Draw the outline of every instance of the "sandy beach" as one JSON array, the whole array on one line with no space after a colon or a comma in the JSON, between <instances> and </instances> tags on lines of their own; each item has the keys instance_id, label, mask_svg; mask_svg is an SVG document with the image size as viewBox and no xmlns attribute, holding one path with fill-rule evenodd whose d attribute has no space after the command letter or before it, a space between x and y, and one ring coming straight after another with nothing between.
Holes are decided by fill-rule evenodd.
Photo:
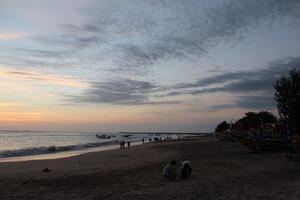
<instances>
[{"instance_id":1,"label":"sandy beach","mask_svg":"<svg viewBox=\"0 0 300 200\"><path fill-rule=\"evenodd\" d=\"M98 152L89 153L73 157L60 159L19 162L0 163L0 199L108 199L209 199L294 199L300 199L300 162L291 161L286 158L284 153L280 152L256 153L238 143L220 141L213 137L196 137L191 140L183 141L175 141L146 144L142 146L135 146L129 149ZM187 158L192 162L193 168L192 176L185 180L179 178L174 181L167 181L161 176L163 166L173 159L180 161ZM47 167L51 172L41 172Z\"/></svg>"}]
</instances>

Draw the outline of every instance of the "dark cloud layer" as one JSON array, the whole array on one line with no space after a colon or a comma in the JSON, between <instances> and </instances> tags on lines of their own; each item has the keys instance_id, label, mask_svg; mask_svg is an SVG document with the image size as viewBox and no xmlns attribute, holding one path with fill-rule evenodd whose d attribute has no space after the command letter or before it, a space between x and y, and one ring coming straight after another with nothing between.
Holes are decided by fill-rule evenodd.
<instances>
[{"instance_id":1,"label":"dark cloud layer","mask_svg":"<svg viewBox=\"0 0 300 200\"><path fill-rule=\"evenodd\" d=\"M274 101L274 97L271 95L247 95L243 96L240 96L236 97L232 104L222 104L210 106L206 111L211 112L213 112L226 109L239 108L250 109L267 110L274 109L276 105Z\"/></svg>"},{"instance_id":2,"label":"dark cloud layer","mask_svg":"<svg viewBox=\"0 0 300 200\"><path fill-rule=\"evenodd\" d=\"M132 42L126 41L120 45L123 48L114 48L120 53L115 60L117 65L122 69L127 68L139 70L143 70L142 66L152 65L160 61L167 59L172 59L196 57L202 56L208 49L223 41L230 39L237 39L247 35L249 29L258 25L265 23L269 24L277 20L288 16L298 20L299 15L300 3L298 0L283 1L279 0L268 0L264 1L256 0L252 1L244 0L233 0L226 1L211 8L203 11L202 6L198 1L178 1L177 3L172 1L163 1L164 4L147 5L155 9L158 16L135 15L135 8L128 11L122 20L117 18L113 21L116 27L121 27L125 29L125 33L129 33L134 32L142 34L142 46L138 42L134 42L130 34L121 35ZM171 13L168 17L161 13L165 11ZM122 23L127 24L129 28L119 25ZM142 24L136 16L143 18ZM126 20L127 16L131 21ZM153 32L158 29L158 33ZM138 39L140 34L136 34ZM168 4L168 9L165 8Z\"/></svg>"},{"instance_id":3,"label":"dark cloud layer","mask_svg":"<svg viewBox=\"0 0 300 200\"><path fill-rule=\"evenodd\" d=\"M208 86L214 84L219 84L224 83L230 81L234 81L243 79L247 79L250 75L251 76L255 75L255 73L247 71L248 72L240 72L226 73L218 75L211 77L204 78L193 83L180 83L174 86L174 89L181 89L197 87L203 87Z\"/></svg>"},{"instance_id":4,"label":"dark cloud layer","mask_svg":"<svg viewBox=\"0 0 300 200\"><path fill-rule=\"evenodd\" d=\"M132 0L128 1L116 1L103 5L102 1L91 2L91 6L80 13L84 18L83 22L61 25L61 34L42 36L34 38L43 46L47 45L55 49L60 48L66 53L53 52L42 50L29 50L30 56L23 59L28 63L38 63L40 58L45 60L55 58L57 62L47 62L48 65L62 65L69 60L75 60L84 66L99 65L105 61L113 62L114 66L113 72L145 74L149 71L149 66L168 59L198 58L204 54L212 47L222 42L239 39L247 36L249 31L253 28L262 25L271 24L288 18L293 19L295 25L299 25L300 13L300 0L294 0L235 0L213 1L209 4L196 0L187 1L183 0L137 1ZM209 83L209 80L203 80L202 84Z\"/></svg>"},{"instance_id":5,"label":"dark cloud layer","mask_svg":"<svg viewBox=\"0 0 300 200\"><path fill-rule=\"evenodd\" d=\"M288 58L278 61L271 63L268 68L255 71L247 72L247 71L231 73L224 73L224 74L206 78L199 80L194 83L184 83L178 84L173 88L177 91L168 93L167 96L188 95L195 95L219 92L226 92L240 94L247 94L249 95L239 96L234 100L233 104L217 105L211 107L208 111L216 111L221 109L230 108L266 109L275 108L275 103L273 98L274 90L273 86L276 81L283 75L287 73L289 69L293 68L300 69L300 57L295 57L293 58ZM210 88L198 89L200 87L205 87L206 85ZM216 84L222 84L222 86L213 86Z\"/></svg>"},{"instance_id":6,"label":"dark cloud layer","mask_svg":"<svg viewBox=\"0 0 300 200\"><path fill-rule=\"evenodd\" d=\"M34 46L41 47L36 49L19 48L0 56L0 64L8 64L23 67L29 66L51 69L60 67L61 68L83 67L109 71L115 74L120 73L123 78L126 74L145 75L153 65L169 60L184 59L192 60L197 59L205 54L213 47L219 44L234 40L239 40L248 36L252 29L264 27L289 19L289 23L295 26L300 26L300 0L223 0L219 1L179 0L131 0L125 1L117 0L112 2L92 1L90 6L78 13L83 18L80 22L64 23L59 25L59 32L33 38ZM288 67L299 67L300 57L277 61L271 64L267 68L255 71L244 71L225 73L205 78L189 83L181 83L167 87L159 86L150 82L133 80L125 78L116 80L96 82L91 83L91 87L79 96L69 97L67 101L82 103L86 102L93 103L104 103L116 105L171 104L181 102L175 101L160 101L158 97L175 97L181 95L198 95L217 92L226 92L238 95L232 105L217 105L209 109L216 110L228 108L232 106L247 108L261 107L266 108L273 106L270 100L273 92L273 84L278 77L287 72Z\"/></svg>"},{"instance_id":7,"label":"dark cloud layer","mask_svg":"<svg viewBox=\"0 0 300 200\"><path fill-rule=\"evenodd\" d=\"M235 100L233 105L234 105L238 108L257 109L262 109L266 110L275 108L276 105L274 101L274 96L272 95L249 95L245 96L240 96Z\"/></svg>"},{"instance_id":8,"label":"dark cloud layer","mask_svg":"<svg viewBox=\"0 0 300 200\"><path fill-rule=\"evenodd\" d=\"M116 80L108 82L100 82L92 83L91 88L85 91L81 96L77 96L69 97L69 101L77 103L103 103L115 105L135 105L156 104L174 104L181 103L178 101L150 101L149 98L150 94L156 90L159 87L149 82L144 81L140 81L125 79L121 80Z\"/></svg>"},{"instance_id":9,"label":"dark cloud layer","mask_svg":"<svg viewBox=\"0 0 300 200\"><path fill-rule=\"evenodd\" d=\"M269 92L273 91L273 85L277 79L288 71L288 69L300 67L300 57L293 57L284 59L271 63L267 68L255 71L243 71L231 73L226 73L209 77L190 83L179 83L171 88L177 91L169 93L167 94L173 96L178 95L189 94L193 95L206 93L219 92L230 92L234 93L243 92ZM200 87L207 87L203 89L197 89ZM223 86L213 86L217 84L222 85Z\"/></svg>"},{"instance_id":10,"label":"dark cloud layer","mask_svg":"<svg viewBox=\"0 0 300 200\"><path fill-rule=\"evenodd\" d=\"M267 68L255 71L246 71L230 73L226 73L201 79L191 83L182 83L167 87L160 86L149 82L124 79L105 82L92 83L91 88L85 91L81 96L73 97L69 100L73 102L103 103L117 105L132 105L155 104L171 104L184 103L177 101L155 101L155 99L159 99L165 97L174 97L182 95L198 95L219 92L232 93L237 95L231 104L214 105L206 111L215 111L223 109L232 108L263 109L270 109L275 108L275 103L273 99L273 92L274 94L273 84L283 75L287 73L289 69L293 68L300 69L300 57L296 57L294 58L287 58L271 63ZM152 97L153 100L148 100Z\"/></svg>"}]
</instances>

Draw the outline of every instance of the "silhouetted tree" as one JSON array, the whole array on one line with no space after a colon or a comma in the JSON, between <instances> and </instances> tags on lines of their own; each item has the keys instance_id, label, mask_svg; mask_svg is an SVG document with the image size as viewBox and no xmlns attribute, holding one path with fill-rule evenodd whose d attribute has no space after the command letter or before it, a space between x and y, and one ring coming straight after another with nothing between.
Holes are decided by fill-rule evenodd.
<instances>
[{"instance_id":1,"label":"silhouetted tree","mask_svg":"<svg viewBox=\"0 0 300 200\"><path fill-rule=\"evenodd\" d=\"M244 129L245 130L256 129L260 127L261 123L261 122L260 118L259 118L257 113L253 112L247 112L244 117L238 120L237 123L243 124L242 125Z\"/></svg>"},{"instance_id":2,"label":"silhouetted tree","mask_svg":"<svg viewBox=\"0 0 300 200\"><path fill-rule=\"evenodd\" d=\"M291 125L291 126L297 128L299 131L300 125L300 70L292 69L291 71L290 69L288 76L283 75L274 85L275 91L275 99L277 102L277 106L280 118Z\"/></svg>"},{"instance_id":3,"label":"silhouetted tree","mask_svg":"<svg viewBox=\"0 0 300 200\"><path fill-rule=\"evenodd\" d=\"M267 111L260 111L259 113L253 112L249 112L245 113L245 116L237 121L236 123L240 124L242 125L244 130L256 129L261 128L261 125L269 123L273 123L277 121L277 117L273 114Z\"/></svg>"},{"instance_id":4,"label":"silhouetted tree","mask_svg":"<svg viewBox=\"0 0 300 200\"><path fill-rule=\"evenodd\" d=\"M219 124L217 126L215 130L215 133L225 131L229 129L230 127L230 125L225 121L224 121Z\"/></svg>"},{"instance_id":5,"label":"silhouetted tree","mask_svg":"<svg viewBox=\"0 0 300 200\"><path fill-rule=\"evenodd\" d=\"M258 114L258 116L260 120L263 124L273 123L277 121L278 120L276 116L272 113L267 111L260 111Z\"/></svg>"}]
</instances>

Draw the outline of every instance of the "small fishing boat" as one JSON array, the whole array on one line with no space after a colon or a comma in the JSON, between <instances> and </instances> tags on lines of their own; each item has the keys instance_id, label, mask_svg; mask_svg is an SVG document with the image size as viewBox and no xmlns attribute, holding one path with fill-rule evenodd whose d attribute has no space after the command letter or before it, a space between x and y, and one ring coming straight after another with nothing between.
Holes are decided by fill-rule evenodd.
<instances>
[{"instance_id":1,"label":"small fishing boat","mask_svg":"<svg viewBox=\"0 0 300 200\"><path fill-rule=\"evenodd\" d=\"M111 136L103 134L99 135L100 134L96 134L96 137L100 139L110 139L111 137Z\"/></svg>"},{"instance_id":2,"label":"small fishing boat","mask_svg":"<svg viewBox=\"0 0 300 200\"><path fill-rule=\"evenodd\" d=\"M123 135L121 136L127 138L133 135L129 134L124 134L126 135Z\"/></svg>"}]
</instances>

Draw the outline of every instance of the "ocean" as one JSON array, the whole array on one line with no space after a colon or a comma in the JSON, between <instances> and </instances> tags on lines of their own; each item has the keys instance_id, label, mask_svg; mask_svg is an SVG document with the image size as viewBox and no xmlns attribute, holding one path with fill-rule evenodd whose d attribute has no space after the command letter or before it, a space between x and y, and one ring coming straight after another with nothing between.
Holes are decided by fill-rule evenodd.
<instances>
[{"instance_id":1,"label":"ocean","mask_svg":"<svg viewBox=\"0 0 300 200\"><path fill-rule=\"evenodd\" d=\"M42 131L24 131L4 130L0 130L0 161L18 161L31 160L67 157L93 151L97 151L109 149L118 149L120 141L131 142L132 145L137 145L142 143L142 138L144 138L145 142L149 142L149 139L153 141L155 137L163 139L170 136L173 139L178 137L178 134L165 134L143 133L132 133L128 132L124 133L117 133L109 132L111 133L81 132L64 132Z\"/></svg>"}]
</instances>

